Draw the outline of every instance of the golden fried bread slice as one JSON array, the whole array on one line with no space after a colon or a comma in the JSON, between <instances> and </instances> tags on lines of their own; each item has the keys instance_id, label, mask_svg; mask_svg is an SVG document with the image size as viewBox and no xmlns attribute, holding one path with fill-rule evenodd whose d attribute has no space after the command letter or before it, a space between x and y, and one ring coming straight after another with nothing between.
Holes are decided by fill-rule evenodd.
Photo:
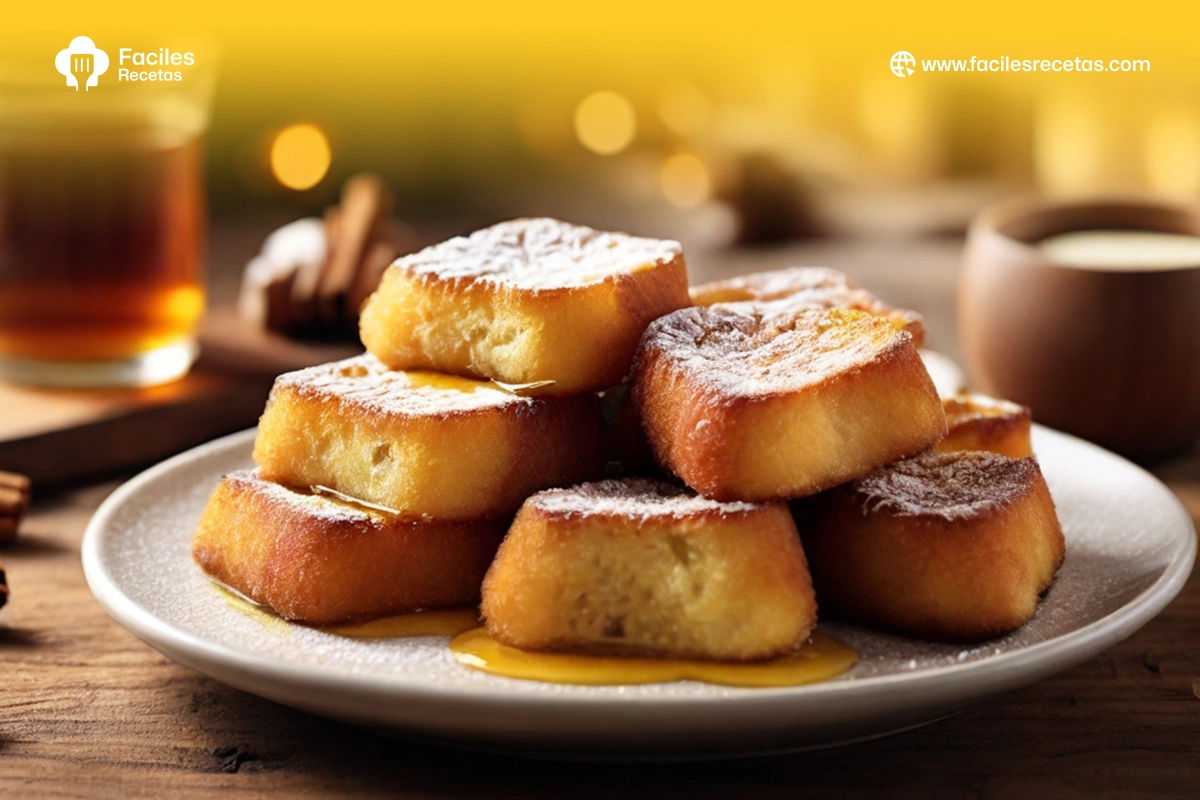
<instances>
[{"instance_id":1,"label":"golden fried bread slice","mask_svg":"<svg viewBox=\"0 0 1200 800\"><path fill-rule=\"evenodd\" d=\"M554 381L541 392L564 395L603 389L624 379L642 331L653 318L690 304L684 258L679 243L608 233L547 219L519 219L452 239L395 261L361 314L361 337L368 350L394 369L429 369L517 384Z\"/></svg>"},{"instance_id":2,"label":"golden fried bread slice","mask_svg":"<svg viewBox=\"0 0 1200 800\"><path fill-rule=\"evenodd\" d=\"M389 371L370 354L282 375L277 379L259 426L253 455L266 479L295 487L324 486L407 514L445 520L509 517L529 494L542 488L569 484L601 475L604 463L603 418L595 395L559 398L519 396L489 383L431 373Z\"/></svg>"},{"instance_id":3,"label":"golden fried bread slice","mask_svg":"<svg viewBox=\"0 0 1200 800\"><path fill-rule=\"evenodd\" d=\"M732 660L761 659L789 652L805 640L816 624L816 608L803 551L785 504L717 503L670 484L639 479L604 481L535 494L522 506L483 584L481 609L489 634L502 643L529 650L565 650Z\"/></svg>"},{"instance_id":4,"label":"golden fried bread slice","mask_svg":"<svg viewBox=\"0 0 1200 800\"><path fill-rule=\"evenodd\" d=\"M989 451L1014 458L1031 456L1031 417L1029 408L1011 402L966 392L942 399L948 426L948 434L935 448L940 452L971 450Z\"/></svg>"},{"instance_id":5,"label":"golden fried bread slice","mask_svg":"<svg viewBox=\"0 0 1200 800\"><path fill-rule=\"evenodd\" d=\"M308 493L301 493L262 479L255 470L227 474L209 500L193 539L192 556L209 575L286 618L316 624L380 617L405 611L474 603L485 573L504 534L504 521L445 522L404 518L366 506Z\"/></svg>"},{"instance_id":6,"label":"golden fried bread slice","mask_svg":"<svg viewBox=\"0 0 1200 800\"><path fill-rule=\"evenodd\" d=\"M925 336L922 317L918 312L888 306L843 273L826 267L793 267L751 274L706 283L692 288L690 294L695 305L709 306L720 303L751 301L770 304L774 307L791 307L816 306L826 308L850 308L892 318L902 323L912 335L915 347L923 347Z\"/></svg>"},{"instance_id":7,"label":"golden fried bread slice","mask_svg":"<svg viewBox=\"0 0 1200 800\"><path fill-rule=\"evenodd\" d=\"M988 452L929 453L882 468L863 479L794 505L821 606L856 619L924 638L943 640L976 640L995 636L1019 627L1034 615L1040 593L1048 588L1064 557L1064 540L1051 496L1035 459L1014 459Z\"/></svg>"},{"instance_id":8,"label":"golden fried bread slice","mask_svg":"<svg viewBox=\"0 0 1200 800\"><path fill-rule=\"evenodd\" d=\"M680 310L651 323L643 338L633 369L633 397L656 458L698 492L719 500L759 500L807 495L861 476L882 465L930 447L945 434L945 416L938 396L907 331L896 321L855 310L809 308L783 312L765 312L752 302Z\"/></svg>"}]
</instances>

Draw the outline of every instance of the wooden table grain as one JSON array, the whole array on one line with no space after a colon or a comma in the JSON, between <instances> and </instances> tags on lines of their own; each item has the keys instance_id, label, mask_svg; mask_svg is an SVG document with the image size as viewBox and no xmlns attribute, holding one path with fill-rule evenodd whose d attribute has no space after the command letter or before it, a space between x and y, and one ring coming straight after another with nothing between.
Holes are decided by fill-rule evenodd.
<instances>
[{"instance_id":1,"label":"wooden table grain","mask_svg":"<svg viewBox=\"0 0 1200 800\"><path fill-rule=\"evenodd\" d=\"M1166 611L1131 638L1082 665L1019 691L1007 693L915 731L840 749L740 761L676 764L590 764L533 761L445 749L393 739L297 711L221 685L158 654L108 618L86 588L79 559L80 538L90 515L117 483L106 482L38 498L18 542L1 551L13 592L10 604L0 612L0 797L237 797L270 794L291 797L631 796L750 797L1180 797L1200 797L1200 580L1194 576ZM692 269L701 277L790 262L822 263L847 269L890 300L926 311L932 345L953 354L953 287L959 243L949 241L918 244L833 244L697 259ZM1157 466L1156 471L1200 520L1200 455Z\"/></svg>"}]
</instances>

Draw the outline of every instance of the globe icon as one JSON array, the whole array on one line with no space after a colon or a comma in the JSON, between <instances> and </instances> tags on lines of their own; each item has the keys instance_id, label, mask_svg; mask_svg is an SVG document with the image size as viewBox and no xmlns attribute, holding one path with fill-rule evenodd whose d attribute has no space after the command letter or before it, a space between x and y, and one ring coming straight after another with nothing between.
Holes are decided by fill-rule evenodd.
<instances>
[{"instance_id":1,"label":"globe icon","mask_svg":"<svg viewBox=\"0 0 1200 800\"><path fill-rule=\"evenodd\" d=\"M916 64L915 58L910 52L901 50L895 53L890 60L890 68L893 74L898 77L904 78L912 75Z\"/></svg>"}]
</instances>

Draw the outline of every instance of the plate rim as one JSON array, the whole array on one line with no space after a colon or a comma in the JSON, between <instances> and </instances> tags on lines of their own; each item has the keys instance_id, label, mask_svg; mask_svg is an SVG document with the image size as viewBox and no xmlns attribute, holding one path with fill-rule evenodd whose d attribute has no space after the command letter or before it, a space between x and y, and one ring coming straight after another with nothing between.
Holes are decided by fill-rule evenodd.
<instances>
[{"instance_id":1,"label":"plate rim","mask_svg":"<svg viewBox=\"0 0 1200 800\"><path fill-rule=\"evenodd\" d=\"M927 691L932 684L943 701L966 696L980 698L1034 682L1083 661L1129 637L1166 607L1182 589L1192 571L1197 553L1197 541L1191 517L1174 493L1147 470L1080 438L1035 425L1042 435L1060 437L1115 458L1141 472L1162 489L1190 534L1171 557L1162 574L1132 600L1085 626L1056 637L971 662L923 668L914 672L880 675L800 686L735 689L729 693L700 696L667 695L648 701L643 697L591 693L572 696L504 693L491 688L477 690L416 683L374 675L351 675L318 665L283 660L205 638L158 617L123 592L102 558L101 546L114 516L141 488L189 464L243 446L253 440L254 427L224 436L179 454L149 468L122 484L102 502L85 529L80 554L89 589L110 616L153 648L211 677L207 664L220 664L224 672L252 673L260 679L285 681L297 689L318 687L363 698L386 698L390 701L427 700L478 707L519 708L529 711L573 705L656 708L774 705L782 700L835 702L839 698L863 699L903 686L908 693Z\"/></svg>"}]
</instances>

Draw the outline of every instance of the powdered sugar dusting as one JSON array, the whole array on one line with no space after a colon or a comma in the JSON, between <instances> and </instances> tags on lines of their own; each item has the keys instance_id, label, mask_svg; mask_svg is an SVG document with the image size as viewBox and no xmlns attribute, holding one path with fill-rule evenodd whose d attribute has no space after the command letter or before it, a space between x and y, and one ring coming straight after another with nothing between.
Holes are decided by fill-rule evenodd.
<instances>
[{"instance_id":1,"label":"powdered sugar dusting","mask_svg":"<svg viewBox=\"0 0 1200 800\"><path fill-rule=\"evenodd\" d=\"M779 311L810 306L829 308L851 308L879 315L894 315L908 322L920 322L921 315L912 311L892 308L861 287L842 272L824 267L792 267L783 269L751 274L703 284L692 289L693 300L699 305L709 306L718 303L753 301Z\"/></svg>"},{"instance_id":2,"label":"powdered sugar dusting","mask_svg":"<svg viewBox=\"0 0 1200 800\"><path fill-rule=\"evenodd\" d=\"M237 471L226 474L223 478L224 483L243 495L258 495L273 507L290 516L303 516L312 520L331 524L336 523L372 522L384 513L373 514L365 508L359 508L319 494L297 491L262 478L258 469Z\"/></svg>"},{"instance_id":3,"label":"powdered sugar dusting","mask_svg":"<svg viewBox=\"0 0 1200 800\"><path fill-rule=\"evenodd\" d=\"M1011 418L1013 419L1030 417L1030 409L1015 403L980 394L962 392L953 396L941 398L948 425L952 428L970 421L978 419Z\"/></svg>"},{"instance_id":4,"label":"powdered sugar dusting","mask_svg":"<svg viewBox=\"0 0 1200 800\"><path fill-rule=\"evenodd\" d=\"M840 306L868 310L882 308L882 304L872 295L839 271L823 267L794 267L739 276L695 286L690 292L698 305L710 305L719 302L797 300L798 304L816 305L830 307Z\"/></svg>"},{"instance_id":5,"label":"powdered sugar dusting","mask_svg":"<svg viewBox=\"0 0 1200 800\"><path fill-rule=\"evenodd\" d=\"M445 376L428 376L424 373L412 373L390 370L371 354L366 354L348 359L284 374L276 379L274 392L286 388L310 397L336 399L343 403L359 406L370 412L398 416L417 416L440 415L510 407L532 407L541 401L507 392L488 382Z\"/></svg>"},{"instance_id":6,"label":"powdered sugar dusting","mask_svg":"<svg viewBox=\"0 0 1200 800\"><path fill-rule=\"evenodd\" d=\"M951 521L972 518L995 511L1025 495L1040 474L1036 461L1032 458L1014 459L988 452L967 451L943 454L928 452L879 469L851 485L851 490L860 498L864 512L887 513L899 516L937 516Z\"/></svg>"},{"instance_id":7,"label":"powdered sugar dusting","mask_svg":"<svg viewBox=\"0 0 1200 800\"><path fill-rule=\"evenodd\" d=\"M745 514L766 509L769 504L742 502L720 502L698 495L691 491L668 483L638 478L619 479L580 484L572 488L553 489L537 493L525 502L528 506L551 515L602 517L642 520L657 518L682 519L701 516Z\"/></svg>"},{"instance_id":8,"label":"powdered sugar dusting","mask_svg":"<svg viewBox=\"0 0 1200 800\"><path fill-rule=\"evenodd\" d=\"M655 350L681 373L720 394L735 396L751 396L799 390L867 363L890 349L911 341L911 335L893 321L856 310L809 308L781 311L748 302L682 309L655 320L648 328L640 344L639 360Z\"/></svg>"},{"instance_id":9,"label":"powdered sugar dusting","mask_svg":"<svg viewBox=\"0 0 1200 800\"><path fill-rule=\"evenodd\" d=\"M875 299L842 273L825 267L794 267L750 274L712 282L695 287L693 291L699 302L704 298L724 295L724 301L755 300L770 301L806 295L821 305L825 300L838 305L837 299L858 297Z\"/></svg>"},{"instance_id":10,"label":"powdered sugar dusting","mask_svg":"<svg viewBox=\"0 0 1200 800\"><path fill-rule=\"evenodd\" d=\"M682 255L679 242L645 238L600 231L545 218L512 220L437 244L397 260L392 266L423 278L446 280L480 280L531 290L577 287L598 283L614 276L668 263Z\"/></svg>"}]
</instances>

